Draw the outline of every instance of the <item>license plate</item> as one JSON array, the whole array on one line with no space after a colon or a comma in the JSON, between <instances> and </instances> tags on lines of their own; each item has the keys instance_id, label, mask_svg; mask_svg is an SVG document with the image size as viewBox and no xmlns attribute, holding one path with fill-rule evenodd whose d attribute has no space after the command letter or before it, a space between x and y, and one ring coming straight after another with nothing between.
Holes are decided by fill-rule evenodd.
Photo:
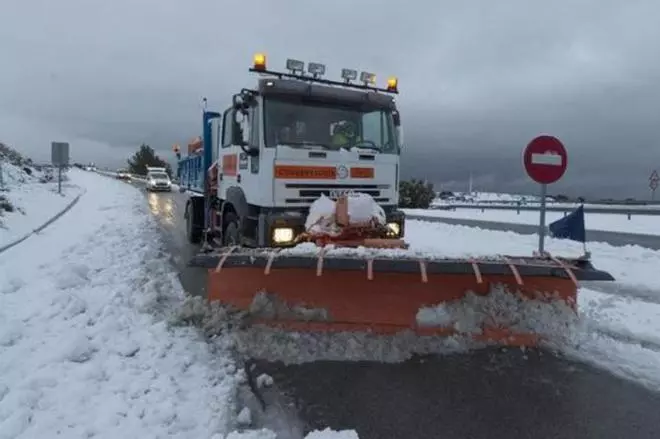
<instances>
[{"instance_id":1,"label":"license plate","mask_svg":"<svg viewBox=\"0 0 660 439\"><path fill-rule=\"evenodd\" d=\"M352 189L331 189L329 192L329 197L332 198L338 198L344 196L348 196L353 194L356 192Z\"/></svg>"}]
</instances>

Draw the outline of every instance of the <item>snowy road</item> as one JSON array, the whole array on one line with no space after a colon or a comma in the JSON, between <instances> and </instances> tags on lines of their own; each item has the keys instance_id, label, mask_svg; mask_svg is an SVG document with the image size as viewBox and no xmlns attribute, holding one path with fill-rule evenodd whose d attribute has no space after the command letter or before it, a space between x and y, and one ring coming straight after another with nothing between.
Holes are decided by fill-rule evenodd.
<instances>
[{"instance_id":1,"label":"snowy road","mask_svg":"<svg viewBox=\"0 0 660 439\"><path fill-rule=\"evenodd\" d=\"M274 376L280 392L269 398L295 402L302 420L312 427L355 428L362 438L437 437L441 433L451 438L499 437L544 439L573 437L596 438L655 438L660 430L660 420L652 414L660 402L660 395L635 384L583 363L577 363L546 352L527 354L517 351L491 352L411 361L397 365L368 363L343 364L328 362L290 366L275 364L258 364L258 368ZM167 248L178 255L172 259L180 270L183 286L192 293L200 294L201 276L186 267L186 258L194 252L185 241L182 217L185 196L176 192L145 195L149 208L161 225Z\"/></svg>"}]
</instances>

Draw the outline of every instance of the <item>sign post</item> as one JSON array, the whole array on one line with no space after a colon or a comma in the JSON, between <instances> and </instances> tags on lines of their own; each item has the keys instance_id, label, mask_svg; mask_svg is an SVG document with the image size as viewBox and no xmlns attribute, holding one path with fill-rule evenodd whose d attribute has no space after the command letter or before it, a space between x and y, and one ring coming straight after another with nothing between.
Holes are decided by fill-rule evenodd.
<instances>
[{"instance_id":1,"label":"sign post","mask_svg":"<svg viewBox=\"0 0 660 439\"><path fill-rule=\"evenodd\" d=\"M51 142L51 163L58 168L58 193L61 194L62 178L62 170L64 167L69 165L69 143L65 142Z\"/></svg>"},{"instance_id":2,"label":"sign post","mask_svg":"<svg viewBox=\"0 0 660 439\"><path fill-rule=\"evenodd\" d=\"M651 190L651 200L655 200L655 192L658 187L660 179L660 177L657 171L658 170L654 170L649 178L649 186Z\"/></svg>"},{"instance_id":3,"label":"sign post","mask_svg":"<svg viewBox=\"0 0 660 439\"><path fill-rule=\"evenodd\" d=\"M564 174L567 168L567 152L563 144L555 137L547 135L542 135L533 139L525 148L523 154L523 162L525 170L530 178L541 185L540 195L541 199L539 231L539 255L543 256L545 252L544 247L546 228L546 208L547 186L559 180Z\"/></svg>"}]
</instances>

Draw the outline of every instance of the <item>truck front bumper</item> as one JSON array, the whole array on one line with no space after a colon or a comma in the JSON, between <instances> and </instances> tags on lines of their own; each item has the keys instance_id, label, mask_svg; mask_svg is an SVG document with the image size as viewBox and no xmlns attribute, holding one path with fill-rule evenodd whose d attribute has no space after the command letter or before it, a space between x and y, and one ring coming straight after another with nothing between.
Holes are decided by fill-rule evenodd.
<instances>
[{"instance_id":1,"label":"truck front bumper","mask_svg":"<svg viewBox=\"0 0 660 439\"><path fill-rule=\"evenodd\" d=\"M295 211L289 212L273 212L266 214L262 213L259 217L259 241L258 245L261 247L290 247L295 245L296 240L305 230L306 213ZM390 211L386 211L386 216L387 226L390 232L389 237L395 239L404 237L405 227L405 213L399 210L393 209Z\"/></svg>"}]
</instances>

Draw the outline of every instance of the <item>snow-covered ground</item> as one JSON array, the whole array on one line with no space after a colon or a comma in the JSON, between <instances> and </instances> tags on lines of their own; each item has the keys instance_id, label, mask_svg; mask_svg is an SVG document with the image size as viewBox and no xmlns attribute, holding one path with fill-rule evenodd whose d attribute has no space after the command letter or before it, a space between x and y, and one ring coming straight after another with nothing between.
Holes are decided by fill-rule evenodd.
<instances>
[{"instance_id":1,"label":"snow-covered ground","mask_svg":"<svg viewBox=\"0 0 660 439\"><path fill-rule=\"evenodd\" d=\"M0 205L3 197L12 205L12 211L8 211L0 207L0 249L30 233L42 225L63 209L82 193L83 189L71 181L65 181L62 185L62 193L58 195L58 185L57 180L45 183L39 182L43 174L35 169L31 176L20 167L4 162L2 166L4 185L4 191L0 191Z\"/></svg>"},{"instance_id":2,"label":"snow-covered ground","mask_svg":"<svg viewBox=\"0 0 660 439\"><path fill-rule=\"evenodd\" d=\"M466 206L464 205L478 206L483 205L493 207L508 207L515 205L520 201L523 206L534 207L540 207L540 197L531 195L508 194L504 193L476 192L470 193L456 192L454 197L447 199L436 198L432 203L433 206ZM660 210L660 204L639 205L629 204L605 204L583 203L588 209L627 210L634 208L640 208L652 210ZM577 207L582 203L555 202L550 196L547 200L548 205L559 208L573 209Z\"/></svg>"},{"instance_id":3,"label":"snow-covered ground","mask_svg":"<svg viewBox=\"0 0 660 439\"><path fill-rule=\"evenodd\" d=\"M156 223L149 213L143 195L132 186L90 172L70 170L71 183L87 190L72 210L41 233L0 254L0 439L67 437L124 438L271 438L267 431L233 431L248 417L237 399L239 385L244 381L243 373L234 362L222 337L208 344L197 329L181 325L171 316L184 300L184 292L162 247ZM335 433L327 431L310 434L310 438L343 437L350 438L351 432Z\"/></svg>"},{"instance_id":4,"label":"snow-covered ground","mask_svg":"<svg viewBox=\"0 0 660 439\"><path fill-rule=\"evenodd\" d=\"M582 320L571 340L557 347L564 352L584 361L595 364L621 376L634 379L654 389L660 389L660 279L654 274L660 264L660 252L635 246L615 247L602 243L593 243L589 245L594 265L598 268L610 272L617 280L610 285L590 286L588 282L578 291L578 304ZM407 241L419 251L461 257L499 254L514 255L532 255L538 246L537 238L532 235L521 235L510 232L489 231L476 228L418 221L409 221L407 225ZM582 244L574 242L549 238L545 248L553 254L563 256L578 256L582 254Z\"/></svg>"},{"instance_id":5,"label":"snow-covered ground","mask_svg":"<svg viewBox=\"0 0 660 439\"><path fill-rule=\"evenodd\" d=\"M465 200L461 202L486 203L509 203L516 202L520 200L537 201L541 198L533 195L526 195L502 193L472 191L474 192L454 192L454 196ZM442 199L437 201L443 201Z\"/></svg>"},{"instance_id":6,"label":"snow-covered ground","mask_svg":"<svg viewBox=\"0 0 660 439\"><path fill-rule=\"evenodd\" d=\"M528 224L533 225L539 223L539 212L529 211L501 210L486 209L482 211L477 209L465 209L457 208L453 210L403 209L409 215L417 215L440 218L466 219L516 224ZM625 215L617 214L585 213L585 226L587 230L594 230L640 234L660 235L660 216L654 215L631 215L630 219ZM564 217L564 213L548 211L546 215L546 224Z\"/></svg>"},{"instance_id":7,"label":"snow-covered ground","mask_svg":"<svg viewBox=\"0 0 660 439\"><path fill-rule=\"evenodd\" d=\"M236 431L250 416L239 395L246 378L232 357L230 341L221 335L210 344L196 328L182 325L177 314L186 297L162 245L157 223L150 215L144 197L136 187L90 172L71 170L71 184L87 190L73 209L43 232L0 254L0 438L93 437L154 437L257 439L275 439L275 433L265 430ZM660 263L660 252L632 246L616 248L596 242L589 246L596 266L613 274L618 280L605 288L599 285L580 288L579 303L582 320L570 338L552 346L565 353L656 389L660 387L660 280L653 275ZM411 220L407 226L407 239L415 251L452 256L507 254L531 255L537 244L535 237ZM547 247L554 255L581 255L581 244L549 238ZM355 432L324 432L309 433L308 438L357 438Z\"/></svg>"}]
</instances>

